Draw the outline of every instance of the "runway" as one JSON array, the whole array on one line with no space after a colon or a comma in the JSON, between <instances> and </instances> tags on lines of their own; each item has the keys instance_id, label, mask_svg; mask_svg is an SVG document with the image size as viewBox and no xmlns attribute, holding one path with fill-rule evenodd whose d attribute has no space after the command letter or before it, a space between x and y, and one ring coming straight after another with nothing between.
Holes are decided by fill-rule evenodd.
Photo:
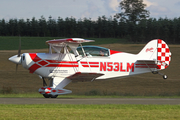
<instances>
[{"instance_id":1,"label":"runway","mask_svg":"<svg viewBox=\"0 0 180 120\"><path fill-rule=\"evenodd\" d=\"M56 99L48 98L0 98L0 104L144 104L155 104L164 105L162 104L176 105L180 104L180 98L54 98Z\"/></svg>"}]
</instances>

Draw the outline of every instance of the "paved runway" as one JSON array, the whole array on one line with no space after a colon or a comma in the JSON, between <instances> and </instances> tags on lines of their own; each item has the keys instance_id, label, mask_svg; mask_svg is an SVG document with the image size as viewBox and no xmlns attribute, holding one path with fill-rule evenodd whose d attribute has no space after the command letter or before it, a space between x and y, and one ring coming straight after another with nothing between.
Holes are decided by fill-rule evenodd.
<instances>
[{"instance_id":1,"label":"paved runway","mask_svg":"<svg viewBox=\"0 0 180 120\"><path fill-rule=\"evenodd\" d=\"M56 99L48 98L0 98L0 104L163 104L176 105L180 104L180 98L54 98Z\"/></svg>"}]
</instances>

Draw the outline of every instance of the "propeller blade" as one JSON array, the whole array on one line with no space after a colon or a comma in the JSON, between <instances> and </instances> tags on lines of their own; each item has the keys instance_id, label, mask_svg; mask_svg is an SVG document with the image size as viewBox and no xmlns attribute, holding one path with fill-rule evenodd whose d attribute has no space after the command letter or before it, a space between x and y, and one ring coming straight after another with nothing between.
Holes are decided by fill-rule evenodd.
<instances>
[{"instance_id":1,"label":"propeller blade","mask_svg":"<svg viewBox=\"0 0 180 120\"><path fill-rule=\"evenodd\" d=\"M18 57L20 57L21 53L21 38L20 36L19 42L19 46L18 53Z\"/></svg>"},{"instance_id":2,"label":"propeller blade","mask_svg":"<svg viewBox=\"0 0 180 120\"><path fill-rule=\"evenodd\" d=\"M21 57L21 36L19 34L19 46L18 53L17 57ZM18 69L18 64L16 64L16 73Z\"/></svg>"},{"instance_id":3,"label":"propeller blade","mask_svg":"<svg viewBox=\"0 0 180 120\"><path fill-rule=\"evenodd\" d=\"M18 64L16 64L16 73L18 69Z\"/></svg>"}]
</instances>

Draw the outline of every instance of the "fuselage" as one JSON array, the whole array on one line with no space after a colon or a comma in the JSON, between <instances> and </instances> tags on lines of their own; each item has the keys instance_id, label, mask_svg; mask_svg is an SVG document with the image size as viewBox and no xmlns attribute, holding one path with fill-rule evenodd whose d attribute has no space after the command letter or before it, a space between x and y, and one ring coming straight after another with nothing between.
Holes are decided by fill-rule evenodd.
<instances>
[{"instance_id":1,"label":"fuselage","mask_svg":"<svg viewBox=\"0 0 180 120\"><path fill-rule=\"evenodd\" d=\"M137 58L137 55L133 54L125 53L116 53L109 56L89 56L83 57L81 56L75 57L75 55L71 53L61 54L63 53L56 53L52 54L46 53L25 53L23 54L22 55L22 64L24 68L29 69L30 73L34 73L39 75L43 77L67 77L77 72L98 73L100 73L105 74L97 78L97 80L100 79L110 79L124 77L129 75L133 75L147 72L149 71L145 64L143 65L142 63L139 67L139 63L136 62ZM144 69L142 72L142 68ZM145 68L142 67L144 66Z\"/></svg>"}]
</instances>

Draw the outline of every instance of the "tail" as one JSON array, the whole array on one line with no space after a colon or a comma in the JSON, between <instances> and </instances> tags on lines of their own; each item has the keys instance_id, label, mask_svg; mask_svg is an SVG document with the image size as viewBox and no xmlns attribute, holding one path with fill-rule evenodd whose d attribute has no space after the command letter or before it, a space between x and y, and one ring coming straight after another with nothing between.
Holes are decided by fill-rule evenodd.
<instances>
[{"instance_id":1,"label":"tail","mask_svg":"<svg viewBox=\"0 0 180 120\"><path fill-rule=\"evenodd\" d=\"M156 40L153 40L146 44L146 45L138 54L138 60L139 62L148 61L152 61L150 62L154 61L157 66L156 66L158 70L166 69L169 65L171 60L171 53L168 46L164 41L159 39L154 39Z\"/></svg>"}]
</instances>

